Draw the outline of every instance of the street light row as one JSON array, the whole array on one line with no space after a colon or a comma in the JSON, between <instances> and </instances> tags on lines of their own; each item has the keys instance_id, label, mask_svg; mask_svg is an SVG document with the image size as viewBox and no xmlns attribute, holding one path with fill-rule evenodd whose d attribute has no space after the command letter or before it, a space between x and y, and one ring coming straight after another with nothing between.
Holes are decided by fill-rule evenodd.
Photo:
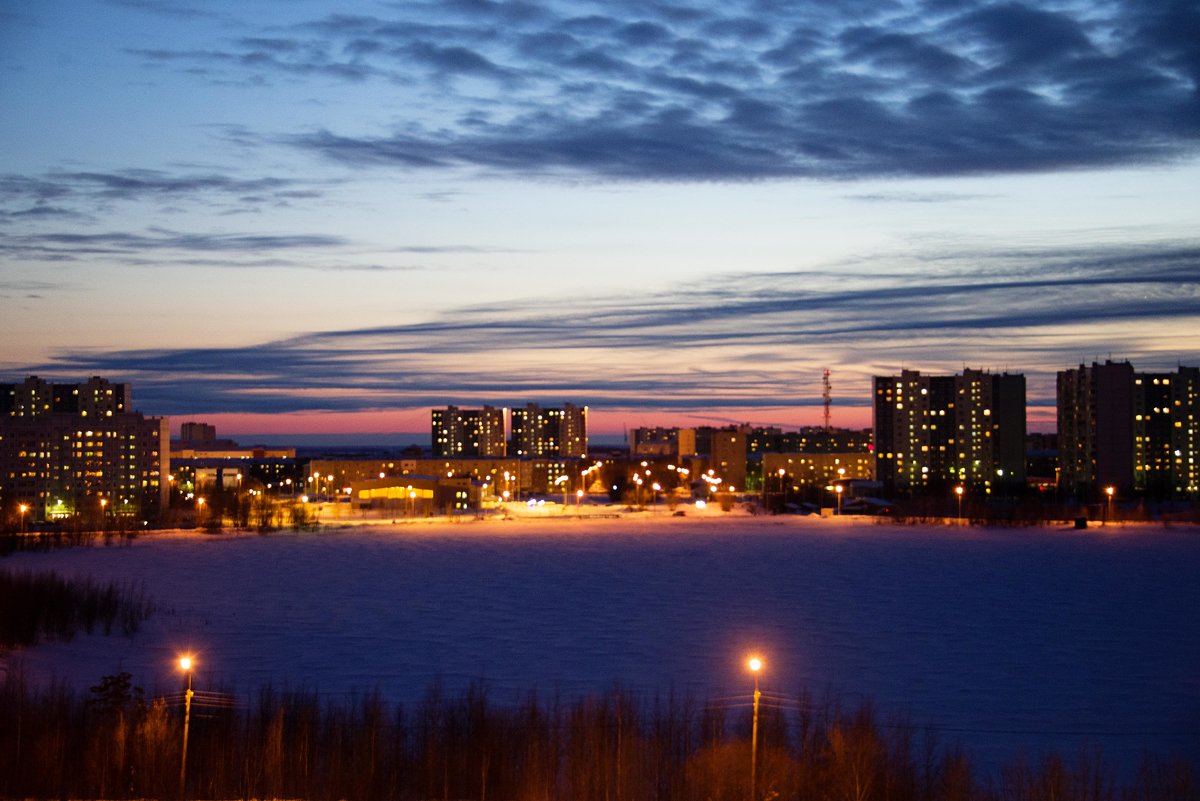
<instances>
[{"instance_id":1,"label":"street light row","mask_svg":"<svg viewBox=\"0 0 1200 801\"><path fill-rule=\"evenodd\" d=\"M195 663L193 654L183 654L178 659L179 668L187 677L187 687L185 695L185 714L183 730L179 783L179 799L185 798L185 790L188 744L188 732L190 720L190 708L194 693L192 689L192 674ZM751 799L756 798L757 770L757 735L760 699L759 675L764 666L761 656L753 655L747 660L747 666L754 678L753 709L751 748Z\"/></svg>"}]
</instances>

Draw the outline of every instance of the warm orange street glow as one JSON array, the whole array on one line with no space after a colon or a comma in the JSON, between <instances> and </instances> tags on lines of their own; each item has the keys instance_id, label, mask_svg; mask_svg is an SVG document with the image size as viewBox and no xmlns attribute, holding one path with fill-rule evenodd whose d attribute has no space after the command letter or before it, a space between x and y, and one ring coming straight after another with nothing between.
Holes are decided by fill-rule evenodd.
<instances>
[{"instance_id":1,"label":"warm orange street glow","mask_svg":"<svg viewBox=\"0 0 1200 801\"><path fill-rule=\"evenodd\" d=\"M180 657L179 662L180 669L186 672L191 671L193 664L193 660L191 656L185 656Z\"/></svg>"},{"instance_id":2,"label":"warm orange street glow","mask_svg":"<svg viewBox=\"0 0 1200 801\"><path fill-rule=\"evenodd\" d=\"M748 666L751 671L756 673L761 670L763 664L760 658L756 657L751 657L748 662Z\"/></svg>"}]
</instances>

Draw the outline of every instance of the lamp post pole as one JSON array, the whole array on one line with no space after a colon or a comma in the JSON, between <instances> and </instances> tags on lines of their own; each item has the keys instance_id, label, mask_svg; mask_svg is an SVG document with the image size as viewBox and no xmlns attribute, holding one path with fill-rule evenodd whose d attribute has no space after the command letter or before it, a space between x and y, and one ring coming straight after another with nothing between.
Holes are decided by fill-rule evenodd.
<instances>
[{"instance_id":1,"label":"lamp post pole","mask_svg":"<svg viewBox=\"0 0 1200 801\"><path fill-rule=\"evenodd\" d=\"M761 693L759 687L759 672L762 667L762 661L756 657L749 659L748 666L754 676L753 714L752 722L750 801L755 801L757 794L757 736L759 705Z\"/></svg>"},{"instance_id":2,"label":"lamp post pole","mask_svg":"<svg viewBox=\"0 0 1200 801\"><path fill-rule=\"evenodd\" d=\"M1104 525L1107 525L1108 520L1112 515L1112 507L1115 491L1115 487L1110 485L1105 488L1105 492L1107 497Z\"/></svg>"},{"instance_id":3,"label":"lamp post pole","mask_svg":"<svg viewBox=\"0 0 1200 801\"><path fill-rule=\"evenodd\" d=\"M179 796L182 800L185 796L188 737L190 718L190 706L193 695L192 686L192 658L185 656L179 659L180 668L187 674L187 688L185 694L185 716L183 729L182 750L179 783Z\"/></svg>"},{"instance_id":4,"label":"lamp post pole","mask_svg":"<svg viewBox=\"0 0 1200 801\"><path fill-rule=\"evenodd\" d=\"M957 485L954 490L957 497L957 503L958 512L957 514L958 522L961 526L962 520L962 505L964 490L963 486Z\"/></svg>"}]
</instances>

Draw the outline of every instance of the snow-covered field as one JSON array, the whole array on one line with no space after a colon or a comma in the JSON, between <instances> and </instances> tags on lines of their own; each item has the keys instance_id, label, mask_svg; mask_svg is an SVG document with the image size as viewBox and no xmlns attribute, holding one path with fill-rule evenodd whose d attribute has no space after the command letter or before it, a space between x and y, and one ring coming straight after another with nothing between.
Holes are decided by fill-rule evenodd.
<instances>
[{"instance_id":1,"label":"snow-covered field","mask_svg":"<svg viewBox=\"0 0 1200 801\"><path fill-rule=\"evenodd\" d=\"M937 727L943 741L959 741L990 764L1053 747L1072 755L1086 743L1129 765L1140 750L1200 757L1200 530L1193 528L992 529L884 526L846 518L661 518L559 519L366 526L301 534L242 535L156 534L122 546L17 554L0 561L0 569L51 568L63 574L141 582L159 609L135 639L82 637L9 656L38 681L58 676L85 690L102 676L127 669L148 691L177 688L172 658L185 649L198 654L197 689L232 689L243 696L264 683L314 689L333 697L376 687L393 700L411 702L438 680L452 690L484 678L498 700L527 691L579 693L621 685L649 694L673 689L713 698L747 694L753 684L742 665L752 649L765 658L763 689L790 695L805 687L820 698L829 692L850 706L871 698L885 715L907 713L914 723Z\"/></svg>"}]
</instances>

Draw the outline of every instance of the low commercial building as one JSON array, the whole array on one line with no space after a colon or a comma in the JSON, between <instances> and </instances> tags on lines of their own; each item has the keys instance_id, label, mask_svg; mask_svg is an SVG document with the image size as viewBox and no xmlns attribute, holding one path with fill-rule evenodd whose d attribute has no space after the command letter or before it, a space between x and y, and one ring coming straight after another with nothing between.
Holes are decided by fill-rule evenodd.
<instances>
[{"instance_id":1,"label":"low commercial building","mask_svg":"<svg viewBox=\"0 0 1200 801\"><path fill-rule=\"evenodd\" d=\"M440 514L454 514L480 509L483 502L483 483L466 477L451 477L411 474L400 476L367 479L351 482L348 488L351 506L359 512L380 512L396 517L419 517Z\"/></svg>"}]
</instances>

